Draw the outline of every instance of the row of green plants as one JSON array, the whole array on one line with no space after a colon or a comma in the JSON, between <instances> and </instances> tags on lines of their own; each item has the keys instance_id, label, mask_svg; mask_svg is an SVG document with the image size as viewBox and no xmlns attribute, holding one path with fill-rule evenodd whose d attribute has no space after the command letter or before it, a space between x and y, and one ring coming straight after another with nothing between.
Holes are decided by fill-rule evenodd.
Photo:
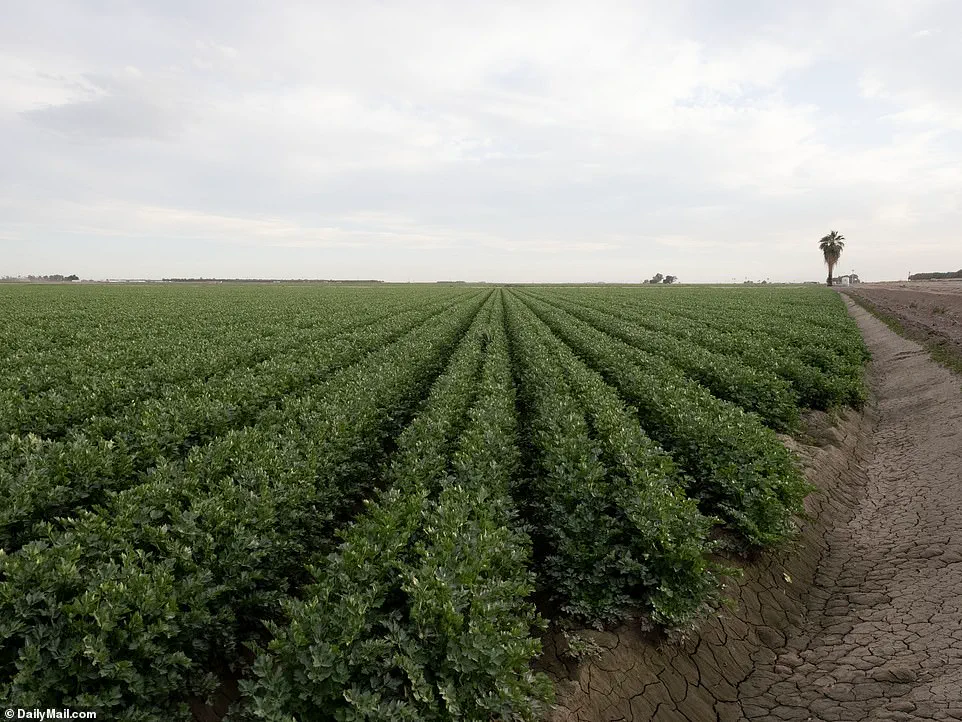
<instances>
[{"instance_id":1,"label":"row of green plants","mask_svg":"<svg viewBox=\"0 0 962 722\"><path fill-rule=\"evenodd\" d=\"M735 356L714 352L675 335L649 330L614 315L569 302L564 299L538 294L537 298L564 310L604 332L648 353L663 358L684 373L707 388L712 394L758 414L769 427L786 432L797 428L800 422L798 399L788 382L768 370L750 366Z\"/></svg>"},{"instance_id":2,"label":"row of green plants","mask_svg":"<svg viewBox=\"0 0 962 722\"><path fill-rule=\"evenodd\" d=\"M731 329L739 329L747 333L759 333L774 339L781 339L803 348L812 345L856 361L865 357L866 350L853 319L846 314L844 304L836 294L826 294L823 289L780 289L776 291L749 289L729 291L709 288L681 288L669 298L648 292L629 293L616 289L611 293L587 292L577 297L587 301L603 298L607 304L618 305L642 314L662 314L698 322L709 321Z\"/></svg>"},{"instance_id":3,"label":"row of green plants","mask_svg":"<svg viewBox=\"0 0 962 722\"><path fill-rule=\"evenodd\" d=\"M285 399L280 409L254 426L236 430L190 452L184 465L159 465L144 483L110 496L102 507L82 512L61 524L45 523L38 538L12 554L0 554L0 698L27 707L55 706L97 710L106 716L124 719L188 719L188 696L209 697L218 683L217 666L240 658L243 642L258 637L283 598L306 581L305 563L330 549L335 531L349 520L370 488L395 439L489 296L487 292L419 326L313 388L311 394Z\"/></svg>"},{"instance_id":4,"label":"row of green plants","mask_svg":"<svg viewBox=\"0 0 962 722\"><path fill-rule=\"evenodd\" d=\"M242 697L229 717L241 720L540 720L553 695L547 679L531 670L547 623L600 626L639 616L666 627L688 627L719 600L719 568L710 559L724 545L742 550L774 546L791 537L809 486L775 431L795 428L807 398L823 393L826 408L857 399L864 352L825 295L696 293L644 292L556 289L430 291L413 287L381 304L351 290L359 309L339 311L311 324L320 307L304 289L267 301L251 290L197 290L195 299L219 299L209 319L221 319L232 292L253 299L259 329L282 307L310 344L276 333L277 350L258 364L228 368L77 420L60 440L19 433L0 438L0 487L12 501L0 514L0 702L19 706L88 708L125 720L190 719L192 702L209 701L226 678L238 679ZM768 301L776 318L798 313L794 331L765 318ZM78 379L109 378L108 365ZM63 319L80 314L64 306Z\"/></svg>"},{"instance_id":5,"label":"row of green plants","mask_svg":"<svg viewBox=\"0 0 962 722\"><path fill-rule=\"evenodd\" d=\"M734 534L747 546L767 546L785 541L796 531L795 515L803 512L802 501L811 489L791 455L772 430L763 425L757 416L716 397L662 358L648 354L598 330L569 313L527 295L524 301L553 333L603 376L634 406L642 429L668 451L690 479L687 489L688 496L697 499L705 514L720 517Z\"/></svg>"},{"instance_id":6,"label":"row of green plants","mask_svg":"<svg viewBox=\"0 0 962 722\"><path fill-rule=\"evenodd\" d=\"M519 466L514 393L500 301L471 330L414 422L402 433L383 489L344 533L340 547L312 570L313 580L300 597L284 601L287 623L272 625L273 639L267 649L257 649L254 679L243 684L249 717L271 720L311 719L364 720L538 719L552 691L545 677L531 671L529 664L541 649L532 632L539 621L528 598L533 588L529 540L516 521L508 487Z\"/></svg>"},{"instance_id":7,"label":"row of green plants","mask_svg":"<svg viewBox=\"0 0 962 722\"><path fill-rule=\"evenodd\" d=\"M659 295L643 290L612 289L612 293L596 294L589 291L584 297L603 295L611 299L617 299L636 308L649 308L695 318L717 318L721 320L738 320L749 326L754 325L769 334L789 333L798 330L805 334L815 331L823 338L838 346L847 347L851 341L854 322L844 311L844 304L836 294L828 293L822 288L768 288L721 289L709 287L686 287L672 290L671 296Z\"/></svg>"},{"instance_id":8,"label":"row of green plants","mask_svg":"<svg viewBox=\"0 0 962 722\"><path fill-rule=\"evenodd\" d=\"M508 296L508 324L525 417L525 441L528 448L528 475L517 482L516 497L522 501L539 549L539 585L546 597L564 614L590 624L613 622L639 612L669 626L681 626L691 621L716 587L706 560L711 523L684 494L682 477L672 459L641 430L633 413L599 375L585 366L516 297Z\"/></svg>"},{"instance_id":9,"label":"row of green plants","mask_svg":"<svg viewBox=\"0 0 962 722\"><path fill-rule=\"evenodd\" d=\"M8 501L0 510L0 546L10 552L37 536L36 524L101 504L111 494L147 481L157 467L181 464L192 448L207 444L231 430L272 420L286 402L314 393L314 386L339 370L361 361L364 357L433 318L450 311L452 304L448 301L396 314L377 323L364 323L332 335L323 341L271 358L252 368L241 368L216 379L207 379L169 389L164 395L134 403L112 416L93 416L63 439L48 440L34 435L9 435L0 442L0 491Z\"/></svg>"},{"instance_id":10,"label":"row of green plants","mask_svg":"<svg viewBox=\"0 0 962 722\"><path fill-rule=\"evenodd\" d=\"M843 405L861 406L865 399L863 364L869 357L856 326L837 321L838 338L832 343L818 328L801 328L790 322L772 320L764 297L744 302L739 309L726 311L711 305L679 316L678 309L648 303L646 299L631 300L588 293L571 299L584 306L632 324L638 333L659 333L705 349L711 352L733 356L745 365L768 374L774 374L790 384L800 407L824 410ZM845 312L824 300L819 307L821 315L833 317Z\"/></svg>"},{"instance_id":11,"label":"row of green plants","mask_svg":"<svg viewBox=\"0 0 962 722\"><path fill-rule=\"evenodd\" d=\"M129 405L181 394L202 396L209 387L243 387L249 383L258 384L257 376L271 373L271 365L306 354L312 347L341 332L366 325L391 323L391 318L403 312L414 313L422 306L439 308L458 299L399 299L390 304L372 303L350 307L331 307L310 326L290 328L274 317L241 310L233 317L203 314L200 328L172 329L166 324L128 332L121 338L79 350L66 347L61 354L42 348L21 352L0 385L0 434L32 434L45 438L61 438L93 417L112 417ZM27 329L27 335L38 331Z\"/></svg>"}]
</instances>

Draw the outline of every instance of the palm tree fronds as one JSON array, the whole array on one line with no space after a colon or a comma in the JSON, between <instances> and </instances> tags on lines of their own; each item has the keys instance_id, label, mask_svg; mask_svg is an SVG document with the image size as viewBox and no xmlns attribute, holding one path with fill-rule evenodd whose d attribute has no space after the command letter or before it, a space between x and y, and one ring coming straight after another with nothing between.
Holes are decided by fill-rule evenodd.
<instances>
[{"instance_id":1,"label":"palm tree fronds","mask_svg":"<svg viewBox=\"0 0 962 722\"><path fill-rule=\"evenodd\" d=\"M830 233L820 239L819 243L819 247L823 254L824 259L829 268L828 285L832 286L832 270L839 260L844 247L844 236L833 229Z\"/></svg>"}]
</instances>

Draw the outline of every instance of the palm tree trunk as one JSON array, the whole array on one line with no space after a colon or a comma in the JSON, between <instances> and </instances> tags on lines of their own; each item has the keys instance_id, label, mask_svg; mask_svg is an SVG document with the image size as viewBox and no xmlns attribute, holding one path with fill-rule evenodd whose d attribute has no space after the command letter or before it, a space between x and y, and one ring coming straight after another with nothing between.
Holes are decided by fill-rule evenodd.
<instances>
[{"instance_id":1,"label":"palm tree trunk","mask_svg":"<svg viewBox=\"0 0 962 722\"><path fill-rule=\"evenodd\" d=\"M829 262L829 269L827 281L827 286L833 286L833 270L834 264Z\"/></svg>"}]
</instances>

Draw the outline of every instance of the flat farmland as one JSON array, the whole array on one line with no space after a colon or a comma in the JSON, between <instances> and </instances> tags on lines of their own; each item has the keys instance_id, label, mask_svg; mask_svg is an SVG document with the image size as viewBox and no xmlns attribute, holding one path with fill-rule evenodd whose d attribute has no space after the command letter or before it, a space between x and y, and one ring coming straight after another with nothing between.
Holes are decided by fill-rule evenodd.
<instances>
[{"instance_id":1,"label":"flat farmland","mask_svg":"<svg viewBox=\"0 0 962 722\"><path fill-rule=\"evenodd\" d=\"M23 707L96 709L112 720L192 719L226 698L237 718L370 720L541 719L554 694L550 680L535 669L545 629L567 625L604 627L639 618L658 629L686 629L723 600L718 552L744 556L782 546L794 536L810 485L784 439L800 430L805 413L863 406L868 350L840 295L822 288L163 285L0 285L0 544L0 699Z\"/></svg>"}]
</instances>

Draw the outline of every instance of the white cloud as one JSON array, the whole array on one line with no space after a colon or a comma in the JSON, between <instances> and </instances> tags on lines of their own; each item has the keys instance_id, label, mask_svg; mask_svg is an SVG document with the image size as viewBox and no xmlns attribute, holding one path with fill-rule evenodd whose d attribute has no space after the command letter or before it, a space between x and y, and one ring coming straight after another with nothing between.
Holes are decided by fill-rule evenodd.
<instances>
[{"instance_id":1,"label":"white cloud","mask_svg":"<svg viewBox=\"0 0 962 722\"><path fill-rule=\"evenodd\" d=\"M88 237L79 253L96 253L96 239L193 239L242 245L263 262L279 248L313 249L353 270L410 249L437 250L436 260L423 258L425 273L451 279L483 266L488 277L516 274L520 257L548 281L578 271L652 274L634 264L675 265L688 280L726 278L753 263L765 275L821 277L818 257L804 249L833 222L845 221L851 258L865 245L863 277L904 275L877 244L905 244L905 234L924 234L932 248L949 248L960 218L962 94L954 75L962 54L953 39L962 12L946 3L863 2L760 6L751 14L695 0L681 3L408 4L280 3L264 10L198 5L167 15L163 6L133 5L108 20L82 5L64 2L43 12L29 3L14 7L0 34L0 142L5 144L0 194L13 200L0 229L39 248L61 233ZM776 239L799 255L758 252L759 237Z\"/></svg>"},{"instance_id":2,"label":"white cloud","mask_svg":"<svg viewBox=\"0 0 962 722\"><path fill-rule=\"evenodd\" d=\"M99 204L62 203L47 208L57 219L56 223L37 224L29 220L9 223L7 230L0 223L0 239L22 239L39 228L59 234L128 238L164 238L189 241L196 240L265 248L340 248L365 249L369 251L444 248L481 248L509 252L517 251L554 253L579 252L593 253L621 248L621 243L598 241L558 242L542 239L531 240L448 228L426 226L408 218L375 213L356 213L304 221L296 221L275 217L214 214L167 207L106 202ZM19 209L29 217L39 209Z\"/></svg>"}]
</instances>

